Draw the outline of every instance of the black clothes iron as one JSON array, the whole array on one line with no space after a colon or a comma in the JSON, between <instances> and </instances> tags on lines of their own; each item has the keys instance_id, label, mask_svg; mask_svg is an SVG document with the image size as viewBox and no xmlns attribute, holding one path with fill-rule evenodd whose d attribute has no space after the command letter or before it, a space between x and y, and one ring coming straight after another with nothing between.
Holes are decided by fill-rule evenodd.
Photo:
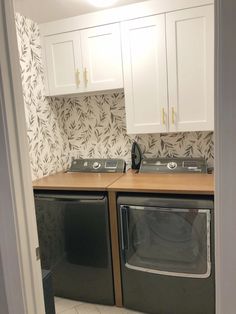
<instances>
[{"instance_id":1,"label":"black clothes iron","mask_svg":"<svg viewBox=\"0 0 236 314\"><path fill-rule=\"evenodd\" d=\"M135 140L132 145L131 152L132 169L134 169L139 170L141 163L142 157L142 153L140 148L137 142Z\"/></svg>"}]
</instances>

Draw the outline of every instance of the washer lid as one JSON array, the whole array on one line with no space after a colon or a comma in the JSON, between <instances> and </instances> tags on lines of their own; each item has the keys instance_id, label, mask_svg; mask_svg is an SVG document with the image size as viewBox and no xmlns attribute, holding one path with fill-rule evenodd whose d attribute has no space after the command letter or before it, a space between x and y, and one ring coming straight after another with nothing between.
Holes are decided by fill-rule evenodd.
<instances>
[{"instance_id":1,"label":"washer lid","mask_svg":"<svg viewBox=\"0 0 236 314\"><path fill-rule=\"evenodd\" d=\"M81 172L100 173L120 173L125 172L125 167L126 165L124 160L120 159L74 159L72 162L71 166L68 171L69 172Z\"/></svg>"}]
</instances>

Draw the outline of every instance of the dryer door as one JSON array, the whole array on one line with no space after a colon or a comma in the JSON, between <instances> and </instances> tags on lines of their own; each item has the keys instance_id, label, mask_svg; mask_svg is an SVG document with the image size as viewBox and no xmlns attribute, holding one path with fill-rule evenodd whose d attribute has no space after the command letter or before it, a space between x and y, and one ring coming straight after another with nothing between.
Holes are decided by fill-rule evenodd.
<instances>
[{"instance_id":1,"label":"dryer door","mask_svg":"<svg viewBox=\"0 0 236 314\"><path fill-rule=\"evenodd\" d=\"M120 205L121 225L122 247L124 261L127 268L135 269L141 271L173 276L200 278L205 278L209 277L211 272L210 251L210 209L182 209L153 207L131 206Z\"/></svg>"}]
</instances>

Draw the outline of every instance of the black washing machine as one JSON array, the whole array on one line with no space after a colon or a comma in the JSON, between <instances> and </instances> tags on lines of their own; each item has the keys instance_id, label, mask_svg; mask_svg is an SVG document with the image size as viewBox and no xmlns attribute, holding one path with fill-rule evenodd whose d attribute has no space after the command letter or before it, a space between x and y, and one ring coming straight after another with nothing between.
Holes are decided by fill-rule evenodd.
<instances>
[{"instance_id":1,"label":"black washing machine","mask_svg":"<svg viewBox=\"0 0 236 314\"><path fill-rule=\"evenodd\" d=\"M96 192L62 191L58 190L52 191L35 190L35 202L38 232L42 268L50 270L52 274L53 286L55 295L71 299L110 305L114 304L113 271L112 266L108 203L108 197L106 192ZM125 168L125 161L118 159L79 159L73 161L69 172L89 172L93 173L108 172L106 173L123 172Z\"/></svg>"},{"instance_id":2,"label":"black washing machine","mask_svg":"<svg viewBox=\"0 0 236 314\"><path fill-rule=\"evenodd\" d=\"M38 191L35 191L35 202L41 258L41 262L42 268L50 270L52 274L54 292L56 296L77 300L111 305L114 304L113 275L111 258L110 237L108 211L108 202L106 193L91 192L45 191Z\"/></svg>"}]
</instances>

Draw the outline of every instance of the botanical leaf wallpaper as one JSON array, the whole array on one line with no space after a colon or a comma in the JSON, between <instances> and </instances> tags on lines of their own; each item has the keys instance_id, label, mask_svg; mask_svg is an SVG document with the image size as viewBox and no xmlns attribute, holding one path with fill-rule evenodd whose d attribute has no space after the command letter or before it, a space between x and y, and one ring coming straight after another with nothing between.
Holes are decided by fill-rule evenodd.
<instances>
[{"instance_id":1,"label":"botanical leaf wallpaper","mask_svg":"<svg viewBox=\"0 0 236 314\"><path fill-rule=\"evenodd\" d=\"M43 71L41 59L41 49L40 44L39 29L37 24L16 13L16 26L18 42L18 46L21 70L21 74L26 115L27 129L32 175L33 179L41 177L60 170L67 167L69 156L69 147L67 137L60 128L58 124L57 117L51 104L44 96Z\"/></svg>"},{"instance_id":2,"label":"botanical leaf wallpaper","mask_svg":"<svg viewBox=\"0 0 236 314\"><path fill-rule=\"evenodd\" d=\"M123 92L101 95L70 97L45 97L43 79L43 73L39 32L37 24L16 13L16 23L18 38L20 62L25 104L29 149L33 179L47 175L68 167L72 158L120 157L130 162L130 153L132 141L136 140L140 145L145 157L165 156L182 157L198 157L202 156L207 159L209 166L213 166L214 154L213 132L192 132L182 133L131 135L126 135L125 111L124 107L125 97Z\"/></svg>"},{"instance_id":3,"label":"botanical leaf wallpaper","mask_svg":"<svg viewBox=\"0 0 236 314\"><path fill-rule=\"evenodd\" d=\"M72 158L121 157L130 163L132 141L135 140L139 143L143 152L146 157L205 157L209 165L213 166L214 151L213 132L193 132L179 133L126 135L125 109L125 100L124 93L117 93L94 96L81 96L74 98L63 98L59 97L50 99L51 104L56 108L58 122L61 129L67 134Z\"/></svg>"}]
</instances>

